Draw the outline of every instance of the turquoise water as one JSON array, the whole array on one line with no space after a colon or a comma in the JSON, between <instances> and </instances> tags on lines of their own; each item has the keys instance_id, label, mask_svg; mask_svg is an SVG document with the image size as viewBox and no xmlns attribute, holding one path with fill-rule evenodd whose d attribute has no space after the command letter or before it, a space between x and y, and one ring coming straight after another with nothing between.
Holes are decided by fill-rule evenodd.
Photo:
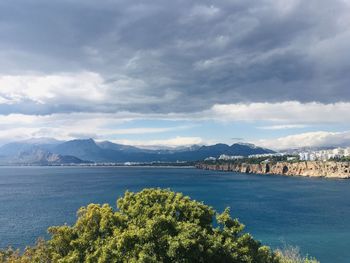
<instances>
[{"instance_id":1,"label":"turquoise water","mask_svg":"<svg viewBox=\"0 0 350 263\"><path fill-rule=\"evenodd\" d=\"M264 243L276 247L281 247L285 244L300 246L302 252L315 256L323 262L350 262L350 180L333 180L292 177L251 175L178 168L156 168L128 167L108 168L20 167L12 168L0 166L0 247L12 246L21 248L28 244L33 244L37 236L45 236L47 227L53 225L69 224L75 221L75 215L78 208L89 203L109 203L115 207L115 200L128 190L136 191L146 187L164 187L183 192L194 199L203 201L221 211L227 206L231 207L232 215L239 218L247 226L247 230Z\"/></svg>"}]
</instances>

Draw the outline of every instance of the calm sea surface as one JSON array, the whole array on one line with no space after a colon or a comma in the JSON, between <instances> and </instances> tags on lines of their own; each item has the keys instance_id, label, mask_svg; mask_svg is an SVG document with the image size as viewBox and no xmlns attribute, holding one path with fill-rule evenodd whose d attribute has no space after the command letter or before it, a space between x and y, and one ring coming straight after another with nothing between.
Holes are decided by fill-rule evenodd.
<instances>
[{"instance_id":1,"label":"calm sea surface","mask_svg":"<svg viewBox=\"0 0 350 263\"><path fill-rule=\"evenodd\" d=\"M115 207L115 201L127 190L137 191L147 187L162 187L185 193L194 199L203 201L221 212L226 206L230 206L232 214L247 226L246 230L252 233L254 237L273 247L282 247L286 244L300 247L302 252L315 256L322 262L350 262L350 180L333 180L275 176L248 175L180 168L150 168L120 167L116 168L34 167L0 167L0 247L12 246L22 248L26 245L33 244L37 237L46 235L47 226L74 223L77 209L92 202L97 203L109 203Z\"/></svg>"}]
</instances>

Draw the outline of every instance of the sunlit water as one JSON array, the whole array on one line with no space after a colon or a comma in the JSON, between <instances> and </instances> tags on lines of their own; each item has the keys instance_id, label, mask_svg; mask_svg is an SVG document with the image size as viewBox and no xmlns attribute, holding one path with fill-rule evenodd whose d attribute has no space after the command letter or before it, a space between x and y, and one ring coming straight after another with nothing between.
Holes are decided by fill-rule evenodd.
<instances>
[{"instance_id":1,"label":"sunlit water","mask_svg":"<svg viewBox=\"0 0 350 263\"><path fill-rule=\"evenodd\" d=\"M72 224L75 220L77 208L92 203L109 203L114 206L117 198L127 190L137 191L146 187L162 187L185 193L194 199L203 201L221 212L227 206L231 207L232 215L247 225L246 230L252 233L254 237L273 247L282 247L286 244L299 246L302 252L315 256L322 262L350 262L350 180L333 180L292 177L251 175L178 168L165 168L121 167L117 168L33 167L0 167L0 247L12 246L21 248L34 243L37 237L46 235L46 228L52 225Z\"/></svg>"}]
</instances>

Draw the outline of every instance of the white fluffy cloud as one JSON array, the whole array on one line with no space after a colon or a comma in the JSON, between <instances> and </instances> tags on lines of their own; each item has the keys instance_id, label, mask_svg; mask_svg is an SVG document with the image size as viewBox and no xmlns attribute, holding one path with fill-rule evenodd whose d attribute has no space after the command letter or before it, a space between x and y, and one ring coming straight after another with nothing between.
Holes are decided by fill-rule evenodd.
<instances>
[{"instance_id":1,"label":"white fluffy cloud","mask_svg":"<svg viewBox=\"0 0 350 263\"><path fill-rule=\"evenodd\" d=\"M338 146L342 147L346 146L350 146L350 131L340 132L330 132L321 131L317 132L311 132L293 135L277 138L275 139L259 140L255 142L257 145L273 149L280 150L293 148L310 147L321 147Z\"/></svg>"},{"instance_id":2,"label":"white fluffy cloud","mask_svg":"<svg viewBox=\"0 0 350 263\"><path fill-rule=\"evenodd\" d=\"M20 112L25 114L29 103L46 111L41 112L37 110L36 114L47 113L74 112L114 112L122 110L125 108L134 108L138 105L162 103L175 99L178 95L175 91L167 91L163 93L156 93L148 92L149 86L144 80L123 75L114 75L113 78L106 79L96 72L86 71L81 72L53 74L49 75L41 74L10 75L0 75L0 105L7 105L12 107L8 110L12 113ZM161 81L166 82L163 78Z\"/></svg>"},{"instance_id":3,"label":"white fluffy cloud","mask_svg":"<svg viewBox=\"0 0 350 263\"><path fill-rule=\"evenodd\" d=\"M105 91L106 88L103 84L103 79L98 74L90 72L83 72L78 74L44 75L4 75L0 76L0 84L1 88L0 93L0 97L7 99L2 103L14 104L30 100L36 103L44 104L56 101L61 101L62 103L79 99L93 102L106 100Z\"/></svg>"},{"instance_id":4,"label":"white fluffy cloud","mask_svg":"<svg viewBox=\"0 0 350 263\"><path fill-rule=\"evenodd\" d=\"M303 103L295 101L286 101L288 102L268 103L255 103L245 104L241 103L237 104L217 105L213 106L210 112L213 116L216 116L220 119L226 121L269 121L279 123L306 124L333 123L342 123L346 121L350 121L350 102L341 102L328 104L324 104L315 102L307 103Z\"/></svg>"}]
</instances>

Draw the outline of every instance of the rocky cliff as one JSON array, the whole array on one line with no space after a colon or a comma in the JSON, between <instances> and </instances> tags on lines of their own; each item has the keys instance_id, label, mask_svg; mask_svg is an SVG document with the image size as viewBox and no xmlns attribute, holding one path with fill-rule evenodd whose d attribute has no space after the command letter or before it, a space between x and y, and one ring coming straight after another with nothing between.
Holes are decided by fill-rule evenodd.
<instances>
[{"instance_id":1,"label":"rocky cliff","mask_svg":"<svg viewBox=\"0 0 350 263\"><path fill-rule=\"evenodd\" d=\"M325 177L326 178L350 178L350 162L335 162L329 161L325 162L321 161L306 161L302 162L294 162L296 163L284 162L270 163L252 164L242 163L238 164L230 163L218 164L214 164L200 163L196 165L197 168L210 170L229 171L245 173L266 174L286 175L291 176Z\"/></svg>"}]
</instances>

